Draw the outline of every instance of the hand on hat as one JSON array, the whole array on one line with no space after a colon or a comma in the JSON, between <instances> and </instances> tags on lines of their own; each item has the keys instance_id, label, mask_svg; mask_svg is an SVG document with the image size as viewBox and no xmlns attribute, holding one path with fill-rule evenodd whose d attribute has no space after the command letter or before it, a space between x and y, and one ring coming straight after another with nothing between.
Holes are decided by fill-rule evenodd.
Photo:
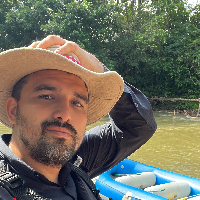
<instances>
[{"instance_id":1,"label":"hand on hat","mask_svg":"<svg viewBox=\"0 0 200 200\"><path fill-rule=\"evenodd\" d=\"M64 55L71 53L71 52L75 54L78 58L82 66L89 70L100 73L103 73L104 71L104 67L100 61L93 55L79 47L79 45L74 42L70 41L64 39L59 36L53 35L49 35L41 41L34 42L28 47L41 48L46 49L51 46L55 45L59 45L61 46L54 51L59 54Z\"/></svg>"}]
</instances>

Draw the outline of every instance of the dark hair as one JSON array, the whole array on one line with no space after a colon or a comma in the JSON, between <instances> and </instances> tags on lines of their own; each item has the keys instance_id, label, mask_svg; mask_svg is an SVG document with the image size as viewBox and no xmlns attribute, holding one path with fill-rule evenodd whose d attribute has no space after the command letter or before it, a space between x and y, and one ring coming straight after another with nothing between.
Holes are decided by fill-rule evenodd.
<instances>
[{"instance_id":1,"label":"dark hair","mask_svg":"<svg viewBox=\"0 0 200 200\"><path fill-rule=\"evenodd\" d=\"M28 81L28 75L27 75L23 77L14 85L12 92L12 97L13 97L18 101L19 101L21 96L21 92L23 87Z\"/></svg>"}]
</instances>

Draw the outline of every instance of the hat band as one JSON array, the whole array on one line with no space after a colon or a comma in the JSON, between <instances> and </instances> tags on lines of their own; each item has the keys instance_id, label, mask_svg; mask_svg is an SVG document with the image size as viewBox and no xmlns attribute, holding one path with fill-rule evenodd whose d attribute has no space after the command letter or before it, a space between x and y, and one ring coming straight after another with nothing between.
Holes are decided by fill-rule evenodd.
<instances>
[{"instance_id":1,"label":"hat band","mask_svg":"<svg viewBox=\"0 0 200 200\"><path fill-rule=\"evenodd\" d=\"M79 61L72 56L68 55L62 55L65 57L77 64L81 66L82 66Z\"/></svg>"}]
</instances>

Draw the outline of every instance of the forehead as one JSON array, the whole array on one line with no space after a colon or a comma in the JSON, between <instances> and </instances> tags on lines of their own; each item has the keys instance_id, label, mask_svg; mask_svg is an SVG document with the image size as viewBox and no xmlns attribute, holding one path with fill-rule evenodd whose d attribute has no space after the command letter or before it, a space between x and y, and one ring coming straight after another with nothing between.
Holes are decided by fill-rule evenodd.
<instances>
[{"instance_id":1,"label":"forehead","mask_svg":"<svg viewBox=\"0 0 200 200\"><path fill-rule=\"evenodd\" d=\"M72 77L78 79L80 79L82 82L82 79L75 75L68 72L63 71L59 70L54 69L56 70L48 69L50 70L45 70L37 71L27 76L33 78L34 78L50 76L55 77Z\"/></svg>"},{"instance_id":2,"label":"forehead","mask_svg":"<svg viewBox=\"0 0 200 200\"><path fill-rule=\"evenodd\" d=\"M58 70L41 70L43 71L38 71L31 74L27 76L25 85L23 87L21 93L22 94L26 93L30 91L34 92L36 88L42 85L44 86L44 85L50 88L54 87L54 92L56 88L56 90L61 92L62 91L69 91L70 88L72 92L73 90L84 95L87 99L89 97L87 85L83 82L84 81L75 75L70 73Z\"/></svg>"}]
</instances>

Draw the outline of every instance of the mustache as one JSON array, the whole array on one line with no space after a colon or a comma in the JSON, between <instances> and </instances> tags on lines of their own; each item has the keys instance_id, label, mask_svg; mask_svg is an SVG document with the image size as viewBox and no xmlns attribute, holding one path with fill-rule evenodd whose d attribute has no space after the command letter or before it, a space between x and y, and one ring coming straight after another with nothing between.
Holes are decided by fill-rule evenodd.
<instances>
[{"instance_id":1,"label":"mustache","mask_svg":"<svg viewBox=\"0 0 200 200\"><path fill-rule=\"evenodd\" d=\"M71 132L72 134L77 135L77 131L76 130L72 125L67 122L65 122L63 123L58 120L54 120L50 121L46 120L47 121L42 122L41 127L43 131L48 127L56 127L54 126L59 127L65 128Z\"/></svg>"}]
</instances>

